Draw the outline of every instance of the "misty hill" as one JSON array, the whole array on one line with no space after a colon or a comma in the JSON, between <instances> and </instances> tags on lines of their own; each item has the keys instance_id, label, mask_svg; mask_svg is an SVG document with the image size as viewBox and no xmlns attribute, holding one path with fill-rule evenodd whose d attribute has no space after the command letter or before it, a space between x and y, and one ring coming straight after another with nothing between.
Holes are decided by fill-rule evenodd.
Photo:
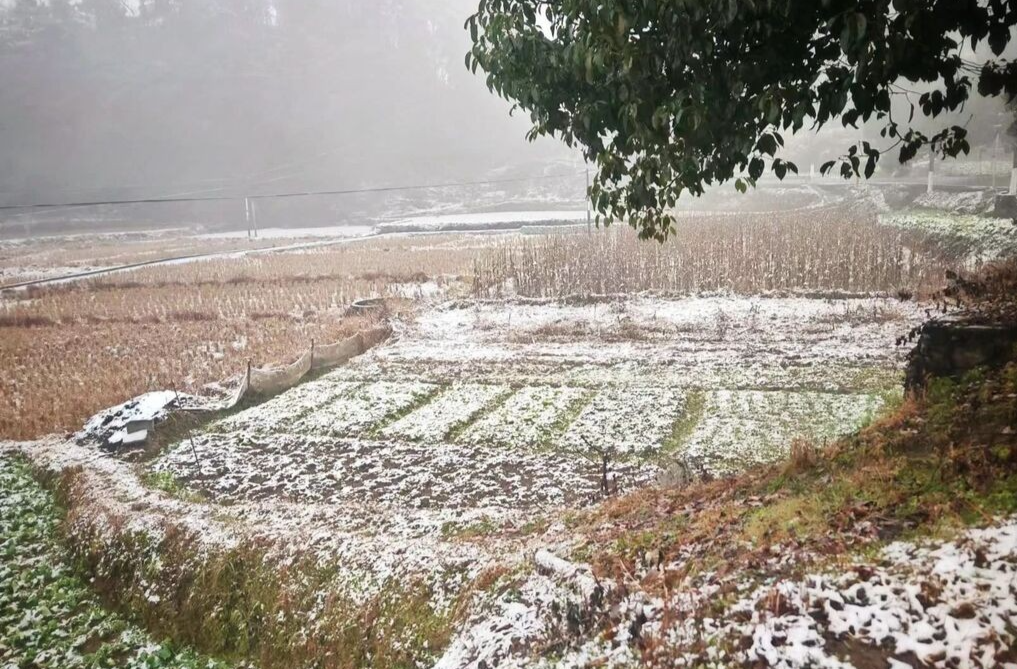
<instances>
[{"instance_id":1,"label":"misty hill","mask_svg":"<svg viewBox=\"0 0 1017 669\"><path fill-rule=\"evenodd\" d=\"M533 146L524 141L529 119L508 117L506 103L493 97L461 64L469 43L461 19L471 11L473 0L449 0L438 4L424 0L216 0L205 2L173 0L6 0L0 3L0 100L5 113L0 128L0 199L6 202L268 192L475 179L505 165L565 156L565 150L550 142Z\"/></svg>"}]
</instances>

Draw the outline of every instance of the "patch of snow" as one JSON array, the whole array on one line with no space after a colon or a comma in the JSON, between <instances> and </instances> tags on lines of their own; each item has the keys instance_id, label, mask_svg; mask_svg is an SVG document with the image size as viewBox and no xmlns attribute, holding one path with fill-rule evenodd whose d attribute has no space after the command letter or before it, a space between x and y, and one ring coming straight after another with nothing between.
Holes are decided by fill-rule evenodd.
<instances>
[{"instance_id":1,"label":"patch of snow","mask_svg":"<svg viewBox=\"0 0 1017 669\"><path fill-rule=\"evenodd\" d=\"M914 200L913 207L949 212L947 213L976 215L985 213L991 209L996 195L994 191L989 190L985 191L955 193L943 191L935 191L931 193L924 193Z\"/></svg>"},{"instance_id":2,"label":"patch of snow","mask_svg":"<svg viewBox=\"0 0 1017 669\"><path fill-rule=\"evenodd\" d=\"M511 230L534 225L548 226L554 224L567 225L586 222L587 211L517 211L470 214L458 214L431 216L421 216L378 224L374 229L378 234L429 232L452 232L498 230Z\"/></svg>"},{"instance_id":3,"label":"patch of snow","mask_svg":"<svg viewBox=\"0 0 1017 669\"><path fill-rule=\"evenodd\" d=\"M851 432L874 415L883 402L881 396L834 393L718 390L708 394L702 419L684 446L684 454L701 463L714 475L726 475L755 465L769 463L787 457L792 441L797 437L819 440L830 439Z\"/></svg>"},{"instance_id":4,"label":"patch of snow","mask_svg":"<svg viewBox=\"0 0 1017 669\"><path fill-rule=\"evenodd\" d=\"M935 236L943 240L943 246L962 260L967 260L970 267L977 267L980 262L990 261L1017 253L1017 228L1010 220L971 215L950 214L930 211L881 216L880 223L908 230L914 230Z\"/></svg>"},{"instance_id":5,"label":"patch of snow","mask_svg":"<svg viewBox=\"0 0 1017 669\"><path fill-rule=\"evenodd\" d=\"M490 443L516 447L524 446L533 447L539 446L550 438L553 427L569 410L588 399L589 391L580 388L541 386L527 386L514 393L500 406L485 415L464 432L462 440L471 444Z\"/></svg>"},{"instance_id":6,"label":"patch of snow","mask_svg":"<svg viewBox=\"0 0 1017 669\"><path fill-rule=\"evenodd\" d=\"M635 664L652 667L765 665L777 669L808 669L812 667L854 668L838 641L879 649L891 667L912 665L911 657L928 667L970 669L1011 668L1017 624L1017 517L991 527L969 530L955 541L936 543L899 542L886 547L875 564L859 559L830 572L811 573L799 578L771 577L755 583L739 571L722 576L710 572L688 579L688 565L681 561L661 567L681 578L665 599L647 595L636 580L626 584L621 600L593 612L586 629L568 625L576 606L598 601L592 593L580 594L568 582L556 581L537 570L515 590L485 605L458 633L436 666L442 669L479 669L494 659L500 667L556 667L572 669ZM787 573L789 555L777 549L767 568L773 573ZM562 649L553 662L536 654L549 642ZM722 585L737 598L728 605L714 599ZM606 593L620 588L614 580L595 584ZM562 567L563 573L582 573L582 566Z\"/></svg>"},{"instance_id":7,"label":"patch of snow","mask_svg":"<svg viewBox=\"0 0 1017 669\"><path fill-rule=\"evenodd\" d=\"M343 437L359 435L385 419L406 409L436 392L439 387L434 384L424 383L378 382L358 387L336 397L327 403L311 407L307 414L292 423L291 429L302 433Z\"/></svg>"},{"instance_id":8,"label":"patch of snow","mask_svg":"<svg viewBox=\"0 0 1017 669\"><path fill-rule=\"evenodd\" d=\"M457 384L448 388L430 402L383 429L382 435L388 438L399 438L416 441L440 442L456 428L466 423L489 404L510 392L508 386L498 385L470 384Z\"/></svg>"},{"instance_id":9,"label":"patch of snow","mask_svg":"<svg viewBox=\"0 0 1017 669\"><path fill-rule=\"evenodd\" d=\"M172 408L198 408L206 405L202 399L191 395L180 395L173 391L157 391L141 395L122 404L103 410L89 419L76 437L80 440L93 440L105 446L117 446L141 443L147 435L145 428L128 432L131 423L146 423L153 424L164 419Z\"/></svg>"},{"instance_id":10,"label":"patch of snow","mask_svg":"<svg viewBox=\"0 0 1017 669\"><path fill-rule=\"evenodd\" d=\"M646 387L615 387L602 390L587 404L568 428L561 441L564 450L610 454L614 457L640 456L647 457L654 455L669 437L676 422L683 416L685 410L684 393L676 388Z\"/></svg>"},{"instance_id":11,"label":"patch of snow","mask_svg":"<svg viewBox=\"0 0 1017 669\"><path fill-rule=\"evenodd\" d=\"M258 229L256 239L290 239L363 237L372 234L374 230L373 226L359 225L344 225L338 226L301 227L297 228L266 228ZM197 239L244 239L248 237L247 229L196 235Z\"/></svg>"}]
</instances>

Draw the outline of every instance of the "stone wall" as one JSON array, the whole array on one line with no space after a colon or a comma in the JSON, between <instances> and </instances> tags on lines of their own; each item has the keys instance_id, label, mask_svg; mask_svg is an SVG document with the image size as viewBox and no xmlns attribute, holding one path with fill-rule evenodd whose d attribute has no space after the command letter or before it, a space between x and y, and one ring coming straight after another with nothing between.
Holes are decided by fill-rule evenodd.
<instances>
[{"instance_id":1,"label":"stone wall","mask_svg":"<svg viewBox=\"0 0 1017 669\"><path fill-rule=\"evenodd\" d=\"M909 389L924 387L928 377L958 377L978 367L998 367L1012 359L1017 343L1017 327L1010 325L979 324L959 319L944 319L929 322L923 327L916 347L909 355L905 385Z\"/></svg>"}]
</instances>

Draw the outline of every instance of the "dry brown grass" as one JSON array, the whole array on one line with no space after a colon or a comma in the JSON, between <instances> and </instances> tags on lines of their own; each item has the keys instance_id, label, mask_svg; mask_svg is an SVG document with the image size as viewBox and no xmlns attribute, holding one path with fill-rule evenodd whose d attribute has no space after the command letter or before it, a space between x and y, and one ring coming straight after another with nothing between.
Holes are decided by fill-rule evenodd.
<instances>
[{"instance_id":1,"label":"dry brown grass","mask_svg":"<svg viewBox=\"0 0 1017 669\"><path fill-rule=\"evenodd\" d=\"M619 226L590 233L573 231L529 238L511 238L475 264L475 294L486 296L500 294L510 283L518 294L531 297L558 297L570 295L605 295L646 291L656 291L685 294L709 291L731 291L744 294L772 292L867 292L894 293L906 289L914 293L938 289L946 270L956 265L934 243L920 235L881 225L874 215L833 209L781 214L689 215L679 218L676 235L664 244L641 242L632 230Z\"/></svg>"},{"instance_id":2,"label":"dry brown grass","mask_svg":"<svg viewBox=\"0 0 1017 669\"><path fill-rule=\"evenodd\" d=\"M365 326L359 319L326 318L319 320L299 320L272 318L256 322L242 319L179 322L74 324L42 328L0 327L0 368L5 372L0 383L0 438L27 439L57 431L77 430L90 415L147 391L174 388L182 392L199 390L204 384L239 374L250 360L260 365L293 357L307 348L312 340L329 343L350 335Z\"/></svg>"},{"instance_id":3,"label":"dry brown grass","mask_svg":"<svg viewBox=\"0 0 1017 669\"><path fill-rule=\"evenodd\" d=\"M259 366L294 358L314 342L333 342L365 327L362 322L344 317L345 308L355 299L388 294L404 284L459 275L468 267L473 250L461 248L454 238L430 237L367 241L309 252L278 254L153 267L94 280L13 294L0 307L0 438L27 439L56 431L77 430L91 414L147 391L172 388L190 392L241 372L249 361Z\"/></svg>"}]
</instances>

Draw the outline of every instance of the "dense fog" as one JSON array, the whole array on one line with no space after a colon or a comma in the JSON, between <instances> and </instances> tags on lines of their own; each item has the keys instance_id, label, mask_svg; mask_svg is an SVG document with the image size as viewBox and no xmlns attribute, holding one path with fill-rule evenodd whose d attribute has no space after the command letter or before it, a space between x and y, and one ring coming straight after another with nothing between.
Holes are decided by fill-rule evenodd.
<instances>
[{"instance_id":1,"label":"dense fog","mask_svg":"<svg viewBox=\"0 0 1017 669\"><path fill-rule=\"evenodd\" d=\"M0 145L0 189L6 202L86 199L348 188L483 178L508 165L542 164L570 154L550 140L532 146L524 140L528 119L508 116L508 107L462 66L469 39L462 25L475 0L23 0L0 0Z\"/></svg>"}]
</instances>

